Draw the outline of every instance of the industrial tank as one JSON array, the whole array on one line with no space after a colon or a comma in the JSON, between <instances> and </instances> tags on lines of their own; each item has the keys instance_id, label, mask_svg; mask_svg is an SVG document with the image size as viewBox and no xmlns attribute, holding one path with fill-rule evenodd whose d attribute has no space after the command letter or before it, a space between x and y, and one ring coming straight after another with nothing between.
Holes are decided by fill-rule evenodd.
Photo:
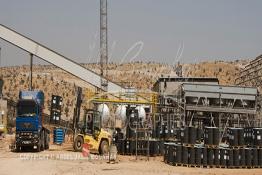
<instances>
[{"instance_id":1,"label":"industrial tank","mask_svg":"<svg viewBox=\"0 0 262 175\"><path fill-rule=\"evenodd\" d=\"M102 118L102 122L105 123L109 120L110 116L110 112L109 107L105 104L102 104L98 105L98 110L101 114Z\"/></svg>"},{"instance_id":2,"label":"industrial tank","mask_svg":"<svg viewBox=\"0 0 262 175\"><path fill-rule=\"evenodd\" d=\"M143 106L137 106L136 109L138 112L138 117L142 119L143 120L145 120L146 116L146 114L145 110Z\"/></svg>"}]
</instances>

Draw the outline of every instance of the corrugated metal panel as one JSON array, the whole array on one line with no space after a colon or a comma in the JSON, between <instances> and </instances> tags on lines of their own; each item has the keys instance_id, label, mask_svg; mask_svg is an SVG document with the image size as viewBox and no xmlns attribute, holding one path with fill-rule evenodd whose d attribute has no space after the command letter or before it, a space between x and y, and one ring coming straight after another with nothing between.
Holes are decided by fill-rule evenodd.
<instances>
[{"instance_id":1,"label":"corrugated metal panel","mask_svg":"<svg viewBox=\"0 0 262 175\"><path fill-rule=\"evenodd\" d=\"M185 83L181 86L183 86L184 91L203 92L221 93L228 94L240 94L253 95L257 95L257 88L250 87L246 87L230 86L215 85L201 84L189 84Z\"/></svg>"}]
</instances>

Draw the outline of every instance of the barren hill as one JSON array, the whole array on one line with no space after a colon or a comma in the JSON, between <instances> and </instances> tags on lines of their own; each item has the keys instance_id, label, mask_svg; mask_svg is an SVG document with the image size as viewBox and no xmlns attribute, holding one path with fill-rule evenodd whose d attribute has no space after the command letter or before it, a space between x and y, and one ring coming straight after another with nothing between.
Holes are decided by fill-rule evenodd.
<instances>
[{"instance_id":1,"label":"barren hill","mask_svg":"<svg viewBox=\"0 0 262 175\"><path fill-rule=\"evenodd\" d=\"M76 86L84 87L84 92L85 94L87 89L94 89L92 86L61 70L60 69L50 65L35 65L33 68L33 85L34 89L39 89L43 90L46 96L45 103L45 112L49 114L50 102L52 94L63 96L63 111L62 115L64 119L72 119L74 106L75 106ZM125 86L131 86L140 89L150 89L155 81L162 75L165 76L175 76L175 66L151 62L146 63L138 62L120 64L112 63L108 64L108 78L112 81L117 82ZM230 62L218 61L212 62L203 62L195 64L183 64L183 76L188 77L217 77L221 84L234 84L235 75L239 72L244 65L248 63L247 61L234 61ZM4 82L3 91L3 96L10 99L17 100L19 90L23 90L28 89L29 83L29 66L16 66L14 67L5 67L1 68L1 74L3 77ZM82 64L86 67L98 73L99 73L99 64ZM87 107L88 103L82 106Z\"/></svg>"}]
</instances>

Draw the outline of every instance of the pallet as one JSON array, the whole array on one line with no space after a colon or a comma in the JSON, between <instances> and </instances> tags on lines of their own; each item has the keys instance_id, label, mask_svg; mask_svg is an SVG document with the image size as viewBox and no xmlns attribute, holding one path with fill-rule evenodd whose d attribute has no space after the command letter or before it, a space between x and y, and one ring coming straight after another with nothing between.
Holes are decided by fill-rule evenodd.
<instances>
[{"instance_id":1,"label":"pallet","mask_svg":"<svg viewBox=\"0 0 262 175\"><path fill-rule=\"evenodd\" d=\"M228 167L225 165L217 165L216 168L224 168L224 169Z\"/></svg>"},{"instance_id":2,"label":"pallet","mask_svg":"<svg viewBox=\"0 0 262 175\"><path fill-rule=\"evenodd\" d=\"M171 139L169 138L164 141L176 142L179 142L179 140L175 139Z\"/></svg>"},{"instance_id":3,"label":"pallet","mask_svg":"<svg viewBox=\"0 0 262 175\"><path fill-rule=\"evenodd\" d=\"M175 163L172 165L177 166L183 166L183 164L181 163Z\"/></svg>"},{"instance_id":4,"label":"pallet","mask_svg":"<svg viewBox=\"0 0 262 175\"><path fill-rule=\"evenodd\" d=\"M243 149L248 147L245 145L241 146L230 146L231 149Z\"/></svg>"},{"instance_id":5,"label":"pallet","mask_svg":"<svg viewBox=\"0 0 262 175\"><path fill-rule=\"evenodd\" d=\"M182 164L183 167L188 167L190 165L188 164Z\"/></svg>"},{"instance_id":6,"label":"pallet","mask_svg":"<svg viewBox=\"0 0 262 175\"><path fill-rule=\"evenodd\" d=\"M229 166L226 168L231 169L251 169L254 167L250 166Z\"/></svg>"},{"instance_id":7,"label":"pallet","mask_svg":"<svg viewBox=\"0 0 262 175\"><path fill-rule=\"evenodd\" d=\"M209 145L205 144L204 146L207 148L214 148L212 149L216 148L219 148L219 145Z\"/></svg>"},{"instance_id":8,"label":"pallet","mask_svg":"<svg viewBox=\"0 0 262 175\"><path fill-rule=\"evenodd\" d=\"M195 144L189 144L183 143L182 145L185 147L190 147L191 148L195 146Z\"/></svg>"},{"instance_id":9,"label":"pallet","mask_svg":"<svg viewBox=\"0 0 262 175\"><path fill-rule=\"evenodd\" d=\"M188 166L188 167L195 168L201 168L201 165L195 165L191 164L189 165Z\"/></svg>"},{"instance_id":10,"label":"pallet","mask_svg":"<svg viewBox=\"0 0 262 175\"><path fill-rule=\"evenodd\" d=\"M216 168L216 166L214 165L202 165L201 168Z\"/></svg>"},{"instance_id":11,"label":"pallet","mask_svg":"<svg viewBox=\"0 0 262 175\"><path fill-rule=\"evenodd\" d=\"M252 168L257 168L255 169L260 168L261 168L261 166L252 166Z\"/></svg>"}]
</instances>

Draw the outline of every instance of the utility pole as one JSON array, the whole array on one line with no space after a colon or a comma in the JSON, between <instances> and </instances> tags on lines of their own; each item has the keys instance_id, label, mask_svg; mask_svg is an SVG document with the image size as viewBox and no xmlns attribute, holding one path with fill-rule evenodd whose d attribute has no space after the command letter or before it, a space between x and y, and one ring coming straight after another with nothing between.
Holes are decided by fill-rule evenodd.
<instances>
[{"instance_id":1,"label":"utility pole","mask_svg":"<svg viewBox=\"0 0 262 175\"><path fill-rule=\"evenodd\" d=\"M32 71L33 65L33 54L30 53L30 79L29 90L33 91L31 90L33 90L32 83L33 75L32 77L32 73L33 69Z\"/></svg>"},{"instance_id":2,"label":"utility pole","mask_svg":"<svg viewBox=\"0 0 262 175\"><path fill-rule=\"evenodd\" d=\"M108 40L107 33L108 35L107 26L107 0L100 0L100 66L101 84L101 88L103 91L107 91L108 87L108 80L103 78L107 76L108 52Z\"/></svg>"}]
</instances>

